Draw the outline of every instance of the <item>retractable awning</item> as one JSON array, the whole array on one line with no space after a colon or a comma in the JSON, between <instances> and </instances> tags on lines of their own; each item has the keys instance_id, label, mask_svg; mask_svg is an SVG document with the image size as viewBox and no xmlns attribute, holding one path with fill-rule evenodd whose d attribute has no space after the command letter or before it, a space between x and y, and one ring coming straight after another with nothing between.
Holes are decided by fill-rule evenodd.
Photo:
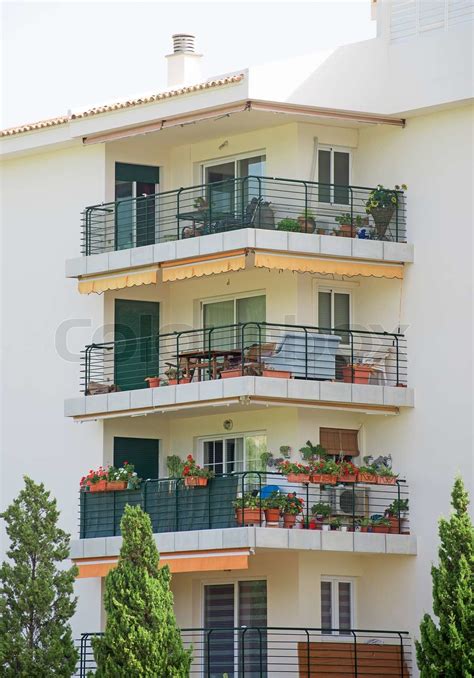
<instances>
[{"instance_id":1,"label":"retractable awning","mask_svg":"<svg viewBox=\"0 0 474 678\"><path fill-rule=\"evenodd\" d=\"M403 265L386 264L313 257L302 257L291 255L278 254L263 252L255 252L254 266L258 268L285 270L302 273L325 274L334 274L344 276L356 276L403 279Z\"/></svg>"},{"instance_id":2,"label":"retractable awning","mask_svg":"<svg viewBox=\"0 0 474 678\"><path fill-rule=\"evenodd\" d=\"M110 290L117 290L141 285L154 284L158 282L159 267L157 266L150 270L133 271L128 273L121 273L107 274L100 276L82 279L78 284L78 289L81 294L100 293Z\"/></svg>"}]
</instances>

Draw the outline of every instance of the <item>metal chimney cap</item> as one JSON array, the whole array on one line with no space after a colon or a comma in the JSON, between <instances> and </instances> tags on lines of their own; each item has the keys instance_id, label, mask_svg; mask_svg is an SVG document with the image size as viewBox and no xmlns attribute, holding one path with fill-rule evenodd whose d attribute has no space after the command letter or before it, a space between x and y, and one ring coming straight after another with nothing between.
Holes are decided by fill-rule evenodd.
<instances>
[{"instance_id":1,"label":"metal chimney cap","mask_svg":"<svg viewBox=\"0 0 474 678\"><path fill-rule=\"evenodd\" d=\"M195 53L195 36L191 34L180 33L172 35L173 43L173 53Z\"/></svg>"}]
</instances>

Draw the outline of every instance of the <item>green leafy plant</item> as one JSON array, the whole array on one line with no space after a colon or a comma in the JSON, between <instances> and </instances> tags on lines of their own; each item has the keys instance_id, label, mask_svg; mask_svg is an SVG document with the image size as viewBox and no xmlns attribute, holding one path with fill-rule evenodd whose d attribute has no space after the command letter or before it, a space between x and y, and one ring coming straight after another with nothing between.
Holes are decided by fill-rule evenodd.
<instances>
[{"instance_id":1,"label":"green leafy plant","mask_svg":"<svg viewBox=\"0 0 474 678\"><path fill-rule=\"evenodd\" d=\"M341 225L351 225L352 223L352 219L351 214L347 213L344 213L340 215L335 217L335 221Z\"/></svg>"},{"instance_id":2,"label":"green leafy plant","mask_svg":"<svg viewBox=\"0 0 474 678\"><path fill-rule=\"evenodd\" d=\"M104 603L106 615L106 626L104 636L91 639L97 667L95 678L127 678L131 676L167 676L175 678L186 678L189 674L192 655L190 650L184 649L179 629L177 625L173 608L173 596L170 589L171 575L168 566L159 567L159 554L153 537L150 517L139 508L126 505L121 522L121 532L123 541L117 566L108 573L105 584Z\"/></svg>"},{"instance_id":3,"label":"green leafy plant","mask_svg":"<svg viewBox=\"0 0 474 678\"><path fill-rule=\"evenodd\" d=\"M209 479L214 477L215 474L213 470L198 465L190 453L186 458L187 459L183 462L182 469L182 477L196 477L205 478Z\"/></svg>"},{"instance_id":4,"label":"green leafy plant","mask_svg":"<svg viewBox=\"0 0 474 678\"><path fill-rule=\"evenodd\" d=\"M281 445L279 449L281 455L285 458L289 458L291 453L291 447L287 445Z\"/></svg>"},{"instance_id":5,"label":"green leafy plant","mask_svg":"<svg viewBox=\"0 0 474 678\"><path fill-rule=\"evenodd\" d=\"M280 491L275 490L270 493L271 494L262 501L262 508L267 509L281 509L284 502L284 496Z\"/></svg>"},{"instance_id":6,"label":"green leafy plant","mask_svg":"<svg viewBox=\"0 0 474 678\"><path fill-rule=\"evenodd\" d=\"M166 462L168 474L170 478L177 478L181 477L183 465L182 459L177 455L170 455L166 457Z\"/></svg>"},{"instance_id":7,"label":"green leafy plant","mask_svg":"<svg viewBox=\"0 0 474 678\"><path fill-rule=\"evenodd\" d=\"M295 493L291 493L282 496L282 504L281 508L283 513L289 515L299 515L303 510L304 503L303 499L299 498Z\"/></svg>"},{"instance_id":8,"label":"green leafy plant","mask_svg":"<svg viewBox=\"0 0 474 678\"><path fill-rule=\"evenodd\" d=\"M448 519L441 518L439 522L440 547L438 551L439 563L431 568L434 615L425 614L420 625L420 641L416 641L416 656L421 678L468 678L474 675L474 640L473 636L474 622L474 529L469 512L469 497L459 476L455 481L451 496L452 514Z\"/></svg>"},{"instance_id":9,"label":"green leafy plant","mask_svg":"<svg viewBox=\"0 0 474 678\"><path fill-rule=\"evenodd\" d=\"M400 499L402 500L395 499L385 511L386 516L397 517L409 511L409 499Z\"/></svg>"},{"instance_id":10,"label":"green leafy plant","mask_svg":"<svg viewBox=\"0 0 474 678\"><path fill-rule=\"evenodd\" d=\"M372 209L377 208L395 207L399 204L400 192L402 190L407 190L407 186L403 183L401 186L395 185L394 189L389 189L379 184L376 188L371 191L366 202L366 212L370 213Z\"/></svg>"},{"instance_id":11,"label":"green leafy plant","mask_svg":"<svg viewBox=\"0 0 474 678\"><path fill-rule=\"evenodd\" d=\"M310 467L297 462L292 462L288 460L283 460L278 466L279 470L283 475L287 476L290 474L310 474Z\"/></svg>"},{"instance_id":12,"label":"green leafy plant","mask_svg":"<svg viewBox=\"0 0 474 678\"><path fill-rule=\"evenodd\" d=\"M384 465L379 465L376 470L376 474L382 477L392 477L397 478L399 474L395 474L392 469Z\"/></svg>"},{"instance_id":13,"label":"green leafy plant","mask_svg":"<svg viewBox=\"0 0 474 678\"><path fill-rule=\"evenodd\" d=\"M277 226L278 230L286 231L291 232L300 232L300 225L297 220L289 218L285 218L278 222Z\"/></svg>"},{"instance_id":14,"label":"green leafy plant","mask_svg":"<svg viewBox=\"0 0 474 678\"><path fill-rule=\"evenodd\" d=\"M343 522L341 518L336 516L337 517L334 517L330 518L329 522L331 526L331 528L336 530L340 528L342 526Z\"/></svg>"},{"instance_id":15,"label":"green leafy plant","mask_svg":"<svg viewBox=\"0 0 474 678\"><path fill-rule=\"evenodd\" d=\"M78 571L76 566L67 568L70 546L70 536L58 527L59 513L56 502L42 484L37 484L25 475L24 487L8 508L1 514L10 543L6 554L8 558L0 567L0 675L4 678L19 678L56 676L60 678L69 678L74 672L78 657L75 647L69 622L76 608L76 599L73 595L74 582Z\"/></svg>"},{"instance_id":16,"label":"green leafy plant","mask_svg":"<svg viewBox=\"0 0 474 678\"><path fill-rule=\"evenodd\" d=\"M273 455L271 452L265 451L261 453L260 458L261 465L263 469L266 469L269 465L270 467L270 463L273 459Z\"/></svg>"},{"instance_id":17,"label":"green leafy plant","mask_svg":"<svg viewBox=\"0 0 474 678\"><path fill-rule=\"evenodd\" d=\"M246 508L253 509L259 509L263 507L263 503L261 499L258 495L254 495L253 492L245 492L243 496L236 499L232 502L233 507L237 509L242 509Z\"/></svg>"},{"instance_id":18,"label":"green leafy plant","mask_svg":"<svg viewBox=\"0 0 474 678\"><path fill-rule=\"evenodd\" d=\"M360 466L358 470L360 474L361 473L365 473L375 475L377 475L377 468L373 465L367 465L363 466Z\"/></svg>"},{"instance_id":19,"label":"green leafy plant","mask_svg":"<svg viewBox=\"0 0 474 678\"><path fill-rule=\"evenodd\" d=\"M337 464L333 459L328 458L326 459L320 459L319 461L315 461L311 466L312 473L316 474L339 475L339 468Z\"/></svg>"},{"instance_id":20,"label":"green leafy plant","mask_svg":"<svg viewBox=\"0 0 474 678\"><path fill-rule=\"evenodd\" d=\"M318 443L317 445L313 445L309 439L305 445L299 450L302 456L305 461L310 462L316 459L323 458L327 458L327 451Z\"/></svg>"},{"instance_id":21,"label":"green leafy plant","mask_svg":"<svg viewBox=\"0 0 474 678\"><path fill-rule=\"evenodd\" d=\"M80 481L80 485L81 489L87 489L90 485L94 485L102 481L107 481L108 477L108 468L101 466L96 470L90 469L88 474L82 477Z\"/></svg>"},{"instance_id":22,"label":"green leafy plant","mask_svg":"<svg viewBox=\"0 0 474 678\"><path fill-rule=\"evenodd\" d=\"M375 517L371 519L371 525L375 527L375 526L379 526L390 527L390 523L391 524L389 519L385 517Z\"/></svg>"},{"instance_id":23,"label":"green leafy plant","mask_svg":"<svg viewBox=\"0 0 474 678\"><path fill-rule=\"evenodd\" d=\"M365 517L363 518L358 518L356 521L356 525L360 526L361 527L370 527L372 524L372 522L370 518L369 517Z\"/></svg>"},{"instance_id":24,"label":"green leafy plant","mask_svg":"<svg viewBox=\"0 0 474 678\"><path fill-rule=\"evenodd\" d=\"M319 516L323 518L327 518L331 515L332 511L331 504L323 502L318 502L311 507L311 513L315 516Z\"/></svg>"}]
</instances>

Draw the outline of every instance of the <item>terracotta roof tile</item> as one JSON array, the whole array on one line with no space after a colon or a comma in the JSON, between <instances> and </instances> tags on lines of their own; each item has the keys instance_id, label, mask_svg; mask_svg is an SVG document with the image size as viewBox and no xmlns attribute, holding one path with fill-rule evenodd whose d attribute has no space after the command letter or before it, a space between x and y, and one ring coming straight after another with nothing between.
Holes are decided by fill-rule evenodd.
<instances>
[{"instance_id":1,"label":"terracotta roof tile","mask_svg":"<svg viewBox=\"0 0 474 678\"><path fill-rule=\"evenodd\" d=\"M39 130L64 124L72 120L81 119L109 112L138 106L164 100L170 98L239 82L243 80L244 74L239 74L211 80L201 83L163 92L129 100L92 108L81 112L59 117L49 119L5 129L0 131L0 137L7 137L27 132Z\"/></svg>"}]
</instances>

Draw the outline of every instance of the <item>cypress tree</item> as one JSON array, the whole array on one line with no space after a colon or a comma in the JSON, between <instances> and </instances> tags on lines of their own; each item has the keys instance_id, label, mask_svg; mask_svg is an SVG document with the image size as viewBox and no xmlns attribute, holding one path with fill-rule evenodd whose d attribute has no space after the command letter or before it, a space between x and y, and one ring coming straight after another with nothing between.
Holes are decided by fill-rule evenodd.
<instances>
[{"instance_id":1,"label":"cypress tree","mask_svg":"<svg viewBox=\"0 0 474 678\"><path fill-rule=\"evenodd\" d=\"M468 511L469 499L461 478L457 478L452 493L452 504L454 511L448 520L442 518L439 522L439 533L441 544L439 550L439 567L431 566L433 590L433 611L438 620L438 624L426 613L420 625L420 641L416 643L417 662L422 678L471 678L474 674L474 530Z\"/></svg>"},{"instance_id":2,"label":"cypress tree","mask_svg":"<svg viewBox=\"0 0 474 678\"><path fill-rule=\"evenodd\" d=\"M104 601L107 618L105 636L93 638L92 643L97 666L96 678L188 678L192 653L184 648L173 610L173 596L170 589L171 576L168 567L159 568L159 554L153 538L150 517L138 507L126 506L121 523L123 542L117 567L110 572L106 579Z\"/></svg>"},{"instance_id":3,"label":"cypress tree","mask_svg":"<svg viewBox=\"0 0 474 678\"><path fill-rule=\"evenodd\" d=\"M0 517L5 520L7 534L10 540L10 548L7 553L9 560L0 565L0 675L5 678L31 678L70 677L74 672L78 658L68 622L75 610L77 600L72 597L74 580L78 568L58 569L69 554L69 535L57 527L59 512L56 506L56 500L51 499L43 484L35 484L30 478L24 477L25 486L13 502Z\"/></svg>"}]
</instances>

